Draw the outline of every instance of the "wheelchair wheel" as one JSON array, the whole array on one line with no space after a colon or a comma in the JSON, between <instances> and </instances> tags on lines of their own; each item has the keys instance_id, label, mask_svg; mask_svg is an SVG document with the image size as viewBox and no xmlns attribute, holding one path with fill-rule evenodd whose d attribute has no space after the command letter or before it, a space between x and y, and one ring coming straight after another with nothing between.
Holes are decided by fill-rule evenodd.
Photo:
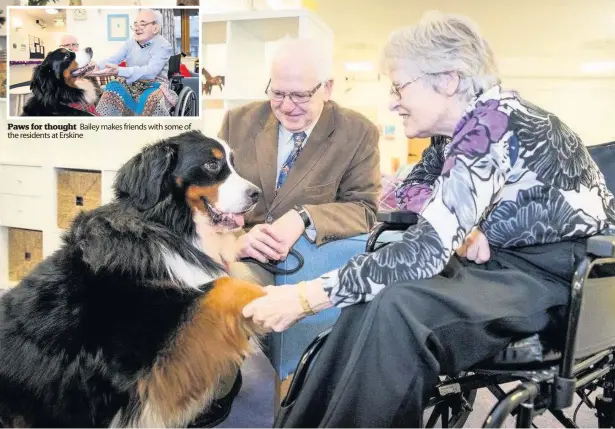
<instances>
[{"instance_id":1,"label":"wheelchair wheel","mask_svg":"<svg viewBox=\"0 0 615 429\"><path fill-rule=\"evenodd\" d=\"M173 113L174 113L174 116L197 116L197 107L196 96L189 86L184 86L180 92L178 96L178 102Z\"/></svg>"},{"instance_id":2,"label":"wheelchair wheel","mask_svg":"<svg viewBox=\"0 0 615 429\"><path fill-rule=\"evenodd\" d=\"M437 427L452 428L462 428L473 410L473 406L477 395L477 390L462 390L458 392L432 398L427 402L423 415L423 427L428 428L434 428L439 421L441 425ZM443 383L453 379L447 376L443 378ZM459 377L465 375L463 372Z\"/></svg>"}]
</instances>

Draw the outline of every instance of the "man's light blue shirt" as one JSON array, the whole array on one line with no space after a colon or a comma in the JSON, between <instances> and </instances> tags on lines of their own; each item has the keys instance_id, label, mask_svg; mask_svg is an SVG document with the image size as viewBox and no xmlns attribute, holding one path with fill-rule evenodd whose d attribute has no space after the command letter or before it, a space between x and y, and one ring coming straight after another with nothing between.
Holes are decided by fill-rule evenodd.
<instances>
[{"instance_id":1,"label":"man's light blue shirt","mask_svg":"<svg viewBox=\"0 0 615 429\"><path fill-rule=\"evenodd\" d=\"M162 36L156 35L143 47L133 39L128 40L120 49L117 53L108 58L98 61L97 65L99 69L104 69L106 64L112 64L117 65L126 59L126 67L120 67L118 71L118 76L125 78L129 85L139 80L153 80L157 78L164 80L168 79L168 74L169 60L172 55L172 48L169 42Z\"/></svg>"}]
</instances>

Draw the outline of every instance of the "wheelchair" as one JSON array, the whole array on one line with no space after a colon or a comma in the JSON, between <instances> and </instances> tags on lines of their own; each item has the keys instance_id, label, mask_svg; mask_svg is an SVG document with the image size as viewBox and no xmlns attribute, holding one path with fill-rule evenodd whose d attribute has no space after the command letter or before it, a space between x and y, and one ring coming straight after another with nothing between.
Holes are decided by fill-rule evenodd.
<instances>
[{"instance_id":1,"label":"wheelchair","mask_svg":"<svg viewBox=\"0 0 615 429\"><path fill-rule=\"evenodd\" d=\"M426 404L427 422L423 421L424 427L434 427L440 421L442 427L462 428L472 411L478 388L487 388L495 397L497 402L484 421L483 427L491 428L502 427L509 414L515 416L517 428L537 427L533 424L534 417L549 411L565 428L576 428L576 412L583 404L596 411L599 427L615 427L615 236L601 236L588 238L585 258L578 265L571 285L569 305L564 316L561 338L548 337L540 333L512 342L496 356L454 376L441 376L432 396ZM282 402L273 427L283 426L308 376L312 365L332 328L328 328L312 342L301 357L288 391ZM369 235L365 251L371 252L377 249L378 237L385 231L403 231L418 221L416 213L391 211L378 214L378 224ZM615 190L615 142L587 148L604 174L609 190ZM581 399L572 419L563 411L572 406L575 393ZM507 393L500 385L514 382L518 385ZM590 395L599 389L603 390L592 400Z\"/></svg>"},{"instance_id":2,"label":"wheelchair","mask_svg":"<svg viewBox=\"0 0 615 429\"><path fill-rule=\"evenodd\" d=\"M171 116L186 117L198 116L198 97L199 77L198 75L187 78L180 74L181 58L186 55L182 53L170 57L169 62L168 76L171 88L178 96L178 102L171 110Z\"/></svg>"}]
</instances>

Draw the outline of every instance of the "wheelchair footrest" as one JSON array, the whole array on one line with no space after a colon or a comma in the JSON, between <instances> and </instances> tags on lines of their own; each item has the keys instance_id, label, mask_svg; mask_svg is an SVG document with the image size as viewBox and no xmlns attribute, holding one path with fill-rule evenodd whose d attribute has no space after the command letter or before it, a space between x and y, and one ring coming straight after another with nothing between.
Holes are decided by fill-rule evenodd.
<instances>
[{"instance_id":1,"label":"wheelchair footrest","mask_svg":"<svg viewBox=\"0 0 615 429\"><path fill-rule=\"evenodd\" d=\"M493 359L493 364L498 365L507 365L524 364L538 362L542 362L544 357L543 354L543 346L537 333L527 338L517 341L509 343L509 345L497 355Z\"/></svg>"}]
</instances>

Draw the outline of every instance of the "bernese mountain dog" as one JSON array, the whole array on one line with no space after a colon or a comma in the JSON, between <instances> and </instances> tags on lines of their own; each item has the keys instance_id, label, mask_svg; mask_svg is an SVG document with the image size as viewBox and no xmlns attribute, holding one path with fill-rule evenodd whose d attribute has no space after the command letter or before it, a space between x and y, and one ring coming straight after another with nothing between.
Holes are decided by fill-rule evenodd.
<instances>
[{"instance_id":1,"label":"bernese mountain dog","mask_svg":"<svg viewBox=\"0 0 615 429\"><path fill-rule=\"evenodd\" d=\"M32 96L26 103L20 116L96 116L94 107L101 93L100 87L95 80L84 77L89 72L96 66L90 63L94 51L88 47L75 53L64 48L57 49L49 53L40 65L36 66L34 70L30 87L32 92Z\"/></svg>"},{"instance_id":2,"label":"bernese mountain dog","mask_svg":"<svg viewBox=\"0 0 615 429\"><path fill-rule=\"evenodd\" d=\"M0 427L185 427L210 405L220 378L236 373L236 366L253 350L249 338L260 339L265 332L242 314L243 306L265 294L261 286L227 277L225 239L243 224L243 213L252 209L262 194L260 189L238 175L233 166L233 156L226 142L206 137L200 131L190 131L148 146L119 169L114 185L115 201L77 216L64 235L61 247L0 298ZM206 219L205 227L197 229L195 219Z\"/></svg>"}]
</instances>

